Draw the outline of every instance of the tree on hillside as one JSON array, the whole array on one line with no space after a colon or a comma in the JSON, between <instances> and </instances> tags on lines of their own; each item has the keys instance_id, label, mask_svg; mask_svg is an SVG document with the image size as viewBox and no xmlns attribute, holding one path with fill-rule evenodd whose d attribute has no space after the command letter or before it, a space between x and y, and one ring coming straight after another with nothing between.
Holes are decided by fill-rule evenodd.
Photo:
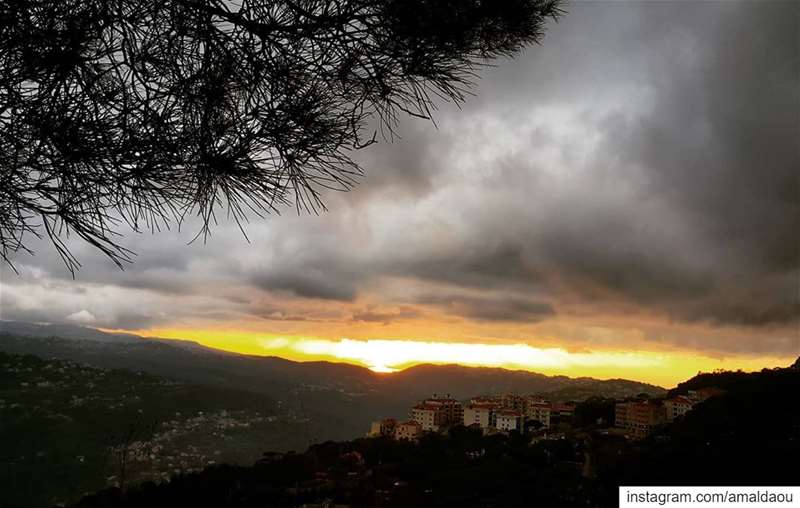
<instances>
[{"instance_id":1,"label":"tree on hillside","mask_svg":"<svg viewBox=\"0 0 800 508\"><path fill-rule=\"evenodd\" d=\"M166 228L191 216L200 216L204 236L222 213L241 223L249 216L273 212L288 202L313 213L323 208L319 192L325 188L349 190L362 170L352 161L351 152L391 135L400 114L429 118L437 100L461 103L470 90L476 70L494 57L511 55L542 38L546 20L561 15L560 0L5 0L0 7L0 253L7 263L14 251L28 251L29 235L49 237L71 271L80 266L64 242L69 234L77 235L122 266L133 254L119 243L122 225L137 231Z\"/></svg>"}]
</instances>

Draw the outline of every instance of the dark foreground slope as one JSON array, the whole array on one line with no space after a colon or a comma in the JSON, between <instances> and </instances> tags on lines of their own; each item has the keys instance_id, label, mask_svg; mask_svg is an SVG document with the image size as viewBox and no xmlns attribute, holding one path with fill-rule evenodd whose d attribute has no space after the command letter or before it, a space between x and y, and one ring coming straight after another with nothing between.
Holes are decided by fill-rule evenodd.
<instances>
[{"instance_id":1,"label":"dark foreground slope","mask_svg":"<svg viewBox=\"0 0 800 508\"><path fill-rule=\"evenodd\" d=\"M564 439L531 442L520 434L483 436L478 431L462 427L453 427L448 436L428 435L417 444L401 443L381 438L315 445L305 453L267 457L252 467L213 467L196 474L182 475L163 485L145 484L123 493L114 488L83 499L77 508L152 508L180 506L209 507L294 507L309 503L336 503L356 507L446 507L509 507L520 506L599 507L616 506L618 485L800 485L795 465L800 452L800 406L796 403L800 387L800 372L793 369L780 369L751 374L734 374L735 382L729 382L729 374L712 374L691 380L684 386L727 386L728 393L699 404L692 412L644 441L630 442L598 428L573 428Z\"/></svg>"},{"instance_id":2,"label":"dark foreground slope","mask_svg":"<svg viewBox=\"0 0 800 508\"><path fill-rule=\"evenodd\" d=\"M608 476L625 482L653 485L663 484L706 485L710 484L729 485L800 485L800 369L765 369L758 373L728 372L699 375L678 386L672 393L681 394L689 390L710 387L720 388L726 391L724 395L711 398L698 406L672 425L644 442L627 457L620 469L609 468Z\"/></svg>"}]
</instances>

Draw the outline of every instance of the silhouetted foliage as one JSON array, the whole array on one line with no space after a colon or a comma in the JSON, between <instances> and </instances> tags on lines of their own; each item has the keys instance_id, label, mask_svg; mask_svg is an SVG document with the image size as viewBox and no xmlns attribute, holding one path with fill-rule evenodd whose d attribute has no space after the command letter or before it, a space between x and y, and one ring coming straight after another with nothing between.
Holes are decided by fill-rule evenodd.
<instances>
[{"instance_id":1,"label":"silhouetted foliage","mask_svg":"<svg viewBox=\"0 0 800 508\"><path fill-rule=\"evenodd\" d=\"M603 425L608 426L612 425L614 421L615 407L616 400L614 399L599 397L591 397L586 400L578 404L575 408L573 419L574 426L585 427L596 425Z\"/></svg>"},{"instance_id":2,"label":"silhouetted foliage","mask_svg":"<svg viewBox=\"0 0 800 508\"><path fill-rule=\"evenodd\" d=\"M319 194L322 188L349 189L362 170L351 159L351 151L375 142L378 132L366 132L368 123L389 138L401 113L430 119L437 99L459 103L468 95L477 68L496 56L513 54L525 46L542 40L545 20L561 15L559 0L164 0L4 0L0 9L0 254L7 261L13 252L26 249L26 237L48 235L71 271L80 265L64 243L67 235L76 234L121 265L133 254L119 243L120 228L126 224L135 231L165 229L193 215L202 219L204 237L222 212L242 224L248 215L276 212L286 202L313 213L323 207Z\"/></svg>"}]
</instances>

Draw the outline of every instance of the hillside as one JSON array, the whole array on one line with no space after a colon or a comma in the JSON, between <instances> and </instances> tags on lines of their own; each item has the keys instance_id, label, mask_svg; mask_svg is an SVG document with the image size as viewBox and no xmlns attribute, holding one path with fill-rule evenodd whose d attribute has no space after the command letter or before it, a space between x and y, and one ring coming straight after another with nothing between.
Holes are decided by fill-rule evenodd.
<instances>
[{"instance_id":1,"label":"hillside","mask_svg":"<svg viewBox=\"0 0 800 508\"><path fill-rule=\"evenodd\" d=\"M123 473L129 483L167 478L177 473L200 469L214 463L251 464L266 450L305 449L309 443L305 431L315 424L303 416L283 408L272 399L260 394L225 387L193 385L136 371L98 369L68 361L43 359L29 355L11 355L0 352L0 507L47 506L121 481ZM126 471L122 473L118 454L124 444L130 448Z\"/></svg>"},{"instance_id":2,"label":"hillside","mask_svg":"<svg viewBox=\"0 0 800 508\"><path fill-rule=\"evenodd\" d=\"M594 458L598 480L605 488L607 504L616 499L612 487L616 485L794 485L800 485L796 464L800 451L800 406L797 402L797 395L800 391L800 371L791 368L763 370L755 373L725 372L699 375L679 385L675 392L706 387L724 388L725 393L711 398L697 406L683 417L643 441L619 446L606 446L601 442L596 443Z\"/></svg>"},{"instance_id":3,"label":"hillside","mask_svg":"<svg viewBox=\"0 0 800 508\"><path fill-rule=\"evenodd\" d=\"M618 485L797 485L796 459L800 451L800 407L795 403L800 384L800 370L777 369L751 374L724 394L700 403L692 411L643 441L629 441L602 428L574 426L562 439L531 441L518 433L483 435L479 430L453 426L447 436L428 434L417 444L378 438L315 445L303 454L269 456L252 467L211 467L199 473L180 476L163 485L146 484L122 494L119 490L107 490L83 499L75 508L164 508L184 504L198 508L222 506L237 507L261 506L282 507L308 506L421 507L516 507L545 506L603 508L617 505ZM729 375L722 373L701 377L712 387L722 383ZM695 378L686 384L700 383Z\"/></svg>"}]
</instances>

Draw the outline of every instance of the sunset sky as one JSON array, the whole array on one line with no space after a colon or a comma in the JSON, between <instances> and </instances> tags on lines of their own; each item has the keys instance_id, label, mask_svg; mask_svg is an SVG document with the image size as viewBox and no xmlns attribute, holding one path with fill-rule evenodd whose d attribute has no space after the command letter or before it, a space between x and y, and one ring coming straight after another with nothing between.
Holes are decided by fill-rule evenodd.
<instances>
[{"instance_id":1,"label":"sunset sky","mask_svg":"<svg viewBox=\"0 0 800 508\"><path fill-rule=\"evenodd\" d=\"M14 260L20 275L2 267L1 319L73 323L152 336L189 339L227 350L291 358L348 361L386 372L423 362L497 366L573 376L622 377L670 386L702 370L770 367L790 364L800 353L800 36L798 2L573 2L567 15L550 27L542 44L482 72L474 93L461 110L442 103L434 124L405 118L397 128L401 138L364 149L356 155L367 173L354 192L326 194L327 213L298 215L293 209L247 225L248 244L236 225L223 219L206 243L195 241L197 223L154 234L129 234L123 243L139 255L123 272L79 241L71 242L83 268L73 278L46 242L34 243L36 256L20 255Z\"/></svg>"}]
</instances>

